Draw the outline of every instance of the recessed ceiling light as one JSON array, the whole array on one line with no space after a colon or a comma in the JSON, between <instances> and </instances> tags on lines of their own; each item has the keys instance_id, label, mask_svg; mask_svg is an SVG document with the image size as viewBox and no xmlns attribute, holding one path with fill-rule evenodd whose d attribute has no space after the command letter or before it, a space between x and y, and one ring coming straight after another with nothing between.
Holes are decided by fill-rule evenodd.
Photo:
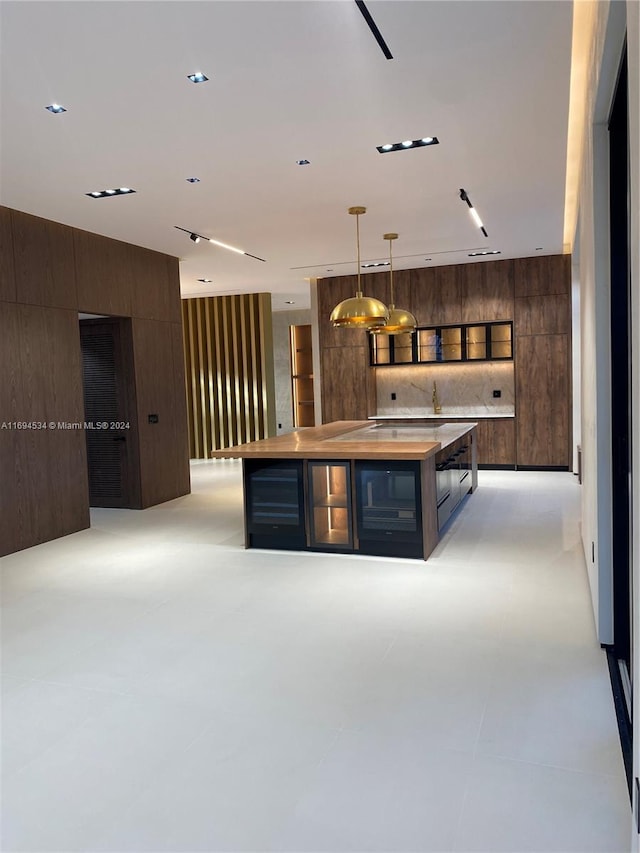
<instances>
[{"instance_id":1,"label":"recessed ceiling light","mask_svg":"<svg viewBox=\"0 0 640 853\"><path fill-rule=\"evenodd\" d=\"M296 164L301 166L306 165L310 165L310 161L307 159L301 159L296 161Z\"/></svg>"},{"instance_id":2,"label":"recessed ceiling light","mask_svg":"<svg viewBox=\"0 0 640 853\"><path fill-rule=\"evenodd\" d=\"M536 247L535 251L542 251L543 249L543 247Z\"/></svg>"},{"instance_id":3,"label":"recessed ceiling light","mask_svg":"<svg viewBox=\"0 0 640 853\"><path fill-rule=\"evenodd\" d=\"M205 278L200 278L196 281L203 283L211 283L212 281L211 279Z\"/></svg>"},{"instance_id":4,"label":"recessed ceiling light","mask_svg":"<svg viewBox=\"0 0 640 853\"><path fill-rule=\"evenodd\" d=\"M64 107L56 103L52 103L44 108L54 114L58 114L68 111Z\"/></svg>"},{"instance_id":5,"label":"recessed ceiling light","mask_svg":"<svg viewBox=\"0 0 640 853\"><path fill-rule=\"evenodd\" d=\"M85 194L88 196L94 198L101 198L119 195L130 194L137 192L131 188L125 187L114 189L108 189L100 191L92 191Z\"/></svg>"},{"instance_id":6,"label":"recessed ceiling light","mask_svg":"<svg viewBox=\"0 0 640 853\"><path fill-rule=\"evenodd\" d=\"M209 78L205 76L202 72L196 72L187 76L189 80L194 83L202 83L208 81Z\"/></svg>"},{"instance_id":7,"label":"recessed ceiling light","mask_svg":"<svg viewBox=\"0 0 640 853\"><path fill-rule=\"evenodd\" d=\"M433 259L431 258L426 258L423 260L427 261L431 261Z\"/></svg>"},{"instance_id":8,"label":"recessed ceiling light","mask_svg":"<svg viewBox=\"0 0 640 853\"><path fill-rule=\"evenodd\" d=\"M331 268L326 269L327 272L333 272L333 269Z\"/></svg>"},{"instance_id":9,"label":"recessed ceiling light","mask_svg":"<svg viewBox=\"0 0 640 853\"><path fill-rule=\"evenodd\" d=\"M291 300L287 300L286 299L285 304L290 305L295 304L295 301Z\"/></svg>"},{"instance_id":10,"label":"recessed ceiling light","mask_svg":"<svg viewBox=\"0 0 640 853\"><path fill-rule=\"evenodd\" d=\"M434 136L430 136L415 140L407 140L392 144L388 143L377 147L377 151L380 153L388 153L392 151L404 150L408 150L413 148L429 146L439 144L438 138Z\"/></svg>"},{"instance_id":11,"label":"recessed ceiling light","mask_svg":"<svg viewBox=\"0 0 640 853\"><path fill-rule=\"evenodd\" d=\"M501 251L497 250L492 250L488 251L481 251L469 253L468 256L471 257L479 256L492 255L501 254Z\"/></svg>"},{"instance_id":12,"label":"recessed ceiling light","mask_svg":"<svg viewBox=\"0 0 640 853\"><path fill-rule=\"evenodd\" d=\"M196 183L200 182L200 179L196 177L188 177L186 180L187 182L192 183Z\"/></svg>"},{"instance_id":13,"label":"recessed ceiling light","mask_svg":"<svg viewBox=\"0 0 640 853\"><path fill-rule=\"evenodd\" d=\"M381 262L362 264L362 268L366 268L379 267L386 266L390 265L390 262L386 261L387 262Z\"/></svg>"}]
</instances>

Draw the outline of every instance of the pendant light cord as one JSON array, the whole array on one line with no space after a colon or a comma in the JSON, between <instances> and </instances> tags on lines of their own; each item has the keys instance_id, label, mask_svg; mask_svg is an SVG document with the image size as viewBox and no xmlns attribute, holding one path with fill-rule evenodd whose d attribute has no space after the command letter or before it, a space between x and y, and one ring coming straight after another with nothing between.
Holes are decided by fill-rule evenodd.
<instances>
[{"instance_id":1,"label":"pendant light cord","mask_svg":"<svg viewBox=\"0 0 640 853\"><path fill-rule=\"evenodd\" d=\"M361 288L361 273L360 250L359 223L359 215L361 214L356 214L356 226L357 248L357 290L356 297L361 298L363 294Z\"/></svg>"},{"instance_id":2,"label":"pendant light cord","mask_svg":"<svg viewBox=\"0 0 640 853\"><path fill-rule=\"evenodd\" d=\"M394 294L393 273L392 248L393 240L389 238L390 272L390 309L393 310L394 306Z\"/></svg>"}]
</instances>

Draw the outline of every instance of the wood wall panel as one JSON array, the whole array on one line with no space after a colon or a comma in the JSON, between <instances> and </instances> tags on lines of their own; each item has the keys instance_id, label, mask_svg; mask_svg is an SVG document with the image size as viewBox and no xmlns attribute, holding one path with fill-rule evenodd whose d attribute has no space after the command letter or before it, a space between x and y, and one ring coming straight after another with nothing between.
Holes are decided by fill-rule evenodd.
<instances>
[{"instance_id":1,"label":"wood wall panel","mask_svg":"<svg viewBox=\"0 0 640 853\"><path fill-rule=\"evenodd\" d=\"M368 361L368 346L341 348L333 347L324 349L321 354L321 365L323 381L323 422L327 423L338 420L355 420L366 419L369 409L369 398L370 390L367 378L369 374ZM332 393L326 393L330 389Z\"/></svg>"},{"instance_id":2,"label":"wood wall panel","mask_svg":"<svg viewBox=\"0 0 640 853\"><path fill-rule=\"evenodd\" d=\"M555 466L564 467L570 465L570 339L567 334L553 335L534 335L521 337L517 341L516 364L517 434L517 461L519 466Z\"/></svg>"},{"instance_id":3,"label":"wood wall panel","mask_svg":"<svg viewBox=\"0 0 640 853\"><path fill-rule=\"evenodd\" d=\"M2 482L2 522L0 526L0 554L6 554L88 527L89 519L85 440L78 322L76 312L35 306L4 303L0 312L0 339L3 368L10 380L2 385L2 421L26 423L55 423L55 428L0 429L0 478ZM58 428L58 423L77 424L77 428Z\"/></svg>"},{"instance_id":4,"label":"wood wall panel","mask_svg":"<svg viewBox=\"0 0 640 853\"><path fill-rule=\"evenodd\" d=\"M511 320L514 316L514 282L513 261L491 261L465 265L461 267L460 279L461 285L461 310L463 323L485 322L501 320Z\"/></svg>"},{"instance_id":5,"label":"wood wall panel","mask_svg":"<svg viewBox=\"0 0 640 853\"><path fill-rule=\"evenodd\" d=\"M14 265L13 242L11 212L8 208L0 207L0 301L12 302L16 301L16 287Z\"/></svg>"},{"instance_id":6,"label":"wood wall panel","mask_svg":"<svg viewBox=\"0 0 640 853\"><path fill-rule=\"evenodd\" d=\"M178 261L163 254L135 246L129 244L128 249L131 283L131 316L173 322L181 322L181 306Z\"/></svg>"},{"instance_id":7,"label":"wood wall panel","mask_svg":"<svg viewBox=\"0 0 640 853\"><path fill-rule=\"evenodd\" d=\"M515 299L515 313L514 332L515 336L546 334L566 334L571 325L571 302L569 294L560 294L519 298Z\"/></svg>"},{"instance_id":8,"label":"wood wall panel","mask_svg":"<svg viewBox=\"0 0 640 853\"><path fill-rule=\"evenodd\" d=\"M514 268L514 274L515 294L516 298L521 297L569 293L571 288L571 255L554 255L538 257L522 258L513 260Z\"/></svg>"},{"instance_id":9,"label":"wood wall panel","mask_svg":"<svg viewBox=\"0 0 640 853\"><path fill-rule=\"evenodd\" d=\"M402 306L410 309L415 315L419 325L441 325L454 324L462 322L460 271L460 266L444 266L411 270L411 306Z\"/></svg>"},{"instance_id":10,"label":"wood wall panel","mask_svg":"<svg viewBox=\"0 0 640 853\"><path fill-rule=\"evenodd\" d=\"M188 492L188 458L185 452L186 446L187 423L182 417L184 410L177 398L174 382L178 371L174 363L173 342L175 331L169 323L133 317L132 327L137 396L137 415L140 450L141 488L141 507L146 507L171 499ZM157 423L149 423L149 415L157 415Z\"/></svg>"},{"instance_id":11,"label":"wood wall panel","mask_svg":"<svg viewBox=\"0 0 640 853\"><path fill-rule=\"evenodd\" d=\"M19 212L14 210L11 214L12 220L17 301L30 304L73 309L77 308L76 279L73 238L74 228Z\"/></svg>"},{"instance_id":12,"label":"wood wall panel","mask_svg":"<svg viewBox=\"0 0 640 853\"><path fill-rule=\"evenodd\" d=\"M260 293L237 296L208 297L183 300L187 402L190 454L192 458L209 458L211 451L275 435L275 402L270 294Z\"/></svg>"},{"instance_id":13,"label":"wood wall panel","mask_svg":"<svg viewBox=\"0 0 640 853\"><path fill-rule=\"evenodd\" d=\"M132 302L131 295L135 288L131 267L130 245L87 232L74 229L74 246L76 265L78 304L78 309L84 312L120 316L131 316Z\"/></svg>"}]
</instances>

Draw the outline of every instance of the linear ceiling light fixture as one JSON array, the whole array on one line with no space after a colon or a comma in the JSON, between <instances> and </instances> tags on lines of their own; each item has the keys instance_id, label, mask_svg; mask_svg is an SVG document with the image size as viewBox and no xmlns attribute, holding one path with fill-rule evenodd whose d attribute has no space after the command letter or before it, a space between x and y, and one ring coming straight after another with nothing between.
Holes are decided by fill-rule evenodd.
<instances>
[{"instance_id":1,"label":"linear ceiling light fixture","mask_svg":"<svg viewBox=\"0 0 640 853\"><path fill-rule=\"evenodd\" d=\"M459 191L459 196L468 206L471 216L475 223L480 229L484 236L488 238L488 234L476 210L470 200L466 191L462 187Z\"/></svg>"},{"instance_id":2,"label":"linear ceiling light fixture","mask_svg":"<svg viewBox=\"0 0 640 853\"><path fill-rule=\"evenodd\" d=\"M489 255L494 255L501 254L501 250L487 250L485 251L479 251L468 253L468 257L484 256Z\"/></svg>"},{"instance_id":3,"label":"linear ceiling light fixture","mask_svg":"<svg viewBox=\"0 0 640 853\"><path fill-rule=\"evenodd\" d=\"M94 191L86 193L86 195L92 198L102 198L135 193L136 191L127 187L121 187L116 189L110 189L99 191Z\"/></svg>"},{"instance_id":4,"label":"linear ceiling light fixture","mask_svg":"<svg viewBox=\"0 0 640 853\"><path fill-rule=\"evenodd\" d=\"M177 229L189 234L190 239L197 243L201 240L205 241L238 254L246 256L262 262L266 262L264 259L238 248L190 230L179 226L173 226Z\"/></svg>"},{"instance_id":5,"label":"linear ceiling light fixture","mask_svg":"<svg viewBox=\"0 0 640 853\"><path fill-rule=\"evenodd\" d=\"M365 4L364 0L354 0L380 48L387 60L393 59L391 52L382 35Z\"/></svg>"},{"instance_id":6,"label":"linear ceiling light fixture","mask_svg":"<svg viewBox=\"0 0 640 853\"><path fill-rule=\"evenodd\" d=\"M359 230L359 216L366 213L366 207L360 206L355 206L348 209L348 214L356 216L357 268L357 289L355 297L347 298L336 305L330 315L330 321L335 327L356 328L370 330L375 327L384 325L389 318L389 310L382 302L374 298L364 296L361 287L361 268Z\"/></svg>"},{"instance_id":7,"label":"linear ceiling light fixture","mask_svg":"<svg viewBox=\"0 0 640 853\"><path fill-rule=\"evenodd\" d=\"M389 317L384 325L370 329L371 334L383 334L394 335L414 332L417 324L415 316L409 311L395 307L394 298L392 251L392 242L398 238L398 233L388 233L383 235L383 239L389 240L390 292Z\"/></svg>"},{"instance_id":8,"label":"linear ceiling light fixture","mask_svg":"<svg viewBox=\"0 0 640 853\"><path fill-rule=\"evenodd\" d=\"M384 261L386 262L375 262L362 264L362 268L365 269L374 267L378 267L389 266L390 262L388 261Z\"/></svg>"},{"instance_id":9,"label":"linear ceiling light fixture","mask_svg":"<svg viewBox=\"0 0 640 853\"><path fill-rule=\"evenodd\" d=\"M380 146L376 146L377 151L382 154L394 151L408 150L414 148L436 145L439 144L438 138L434 136L428 136L417 140L407 140L395 143L387 143Z\"/></svg>"}]
</instances>

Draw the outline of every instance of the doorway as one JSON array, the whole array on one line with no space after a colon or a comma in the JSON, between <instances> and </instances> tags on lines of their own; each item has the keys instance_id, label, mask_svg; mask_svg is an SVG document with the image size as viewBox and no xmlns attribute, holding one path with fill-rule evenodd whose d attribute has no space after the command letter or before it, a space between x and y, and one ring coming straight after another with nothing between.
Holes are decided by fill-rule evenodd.
<instances>
[{"instance_id":1,"label":"doorway","mask_svg":"<svg viewBox=\"0 0 640 853\"><path fill-rule=\"evenodd\" d=\"M632 720L631 696L632 652L632 479L631 438L632 434L631 381L631 286L629 244L629 202L630 190L627 73L627 52L624 48L608 123L609 137L609 176L611 340L611 437L613 613L614 631L612 652L619 668L629 728Z\"/></svg>"},{"instance_id":2,"label":"doorway","mask_svg":"<svg viewBox=\"0 0 640 853\"><path fill-rule=\"evenodd\" d=\"M127 318L102 317L98 319L81 319L80 324L88 474L90 506L108 508L140 508L140 497L137 424L135 414L135 394L131 321Z\"/></svg>"}]
</instances>

